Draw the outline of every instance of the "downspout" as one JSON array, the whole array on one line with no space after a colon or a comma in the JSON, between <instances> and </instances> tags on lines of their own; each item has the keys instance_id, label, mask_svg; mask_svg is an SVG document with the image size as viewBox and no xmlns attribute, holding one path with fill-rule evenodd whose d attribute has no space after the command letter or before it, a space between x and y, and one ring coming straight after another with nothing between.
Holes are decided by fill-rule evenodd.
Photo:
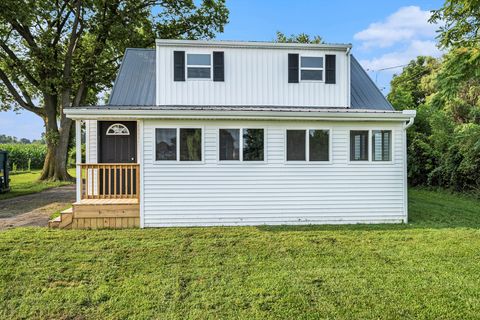
<instances>
[{"instance_id":1,"label":"downspout","mask_svg":"<svg viewBox=\"0 0 480 320\"><path fill-rule=\"evenodd\" d=\"M414 124L414 119L416 114L416 110L403 110L402 114L410 115L409 120L403 124L404 136L405 151L403 159L404 175L403 180L403 187L404 209L404 213L403 222L408 224L408 177L407 164L408 166L407 159L407 143L406 130Z\"/></svg>"},{"instance_id":2,"label":"downspout","mask_svg":"<svg viewBox=\"0 0 480 320\"><path fill-rule=\"evenodd\" d=\"M402 113L406 115L410 115L410 116L409 120L405 123L403 125L403 129L406 130L414 124L414 119L416 115L416 111L414 110L403 110L403 112Z\"/></svg>"}]
</instances>

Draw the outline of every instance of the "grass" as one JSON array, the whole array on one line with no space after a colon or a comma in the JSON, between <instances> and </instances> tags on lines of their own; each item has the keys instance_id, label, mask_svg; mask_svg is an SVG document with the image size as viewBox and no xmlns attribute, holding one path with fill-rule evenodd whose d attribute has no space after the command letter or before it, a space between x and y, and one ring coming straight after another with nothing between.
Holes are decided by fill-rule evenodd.
<instances>
[{"instance_id":1,"label":"grass","mask_svg":"<svg viewBox=\"0 0 480 320\"><path fill-rule=\"evenodd\" d=\"M440 192L414 189L410 191L410 223L402 225L382 225L275 227L183 228L132 230L73 231L38 228L13 229L0 233L0 318L9 319L150 319L321 319L477 319L480 312L480 201Z\"/></svg>"},{"instance_id":2,"label":"grass","mask_svg":"<svg viewBox=\"0 0 480 320\"><path fill-rule=\"evenodd\" d=\"M38 179L40 178L41 170L31 171L32 172L13 174L15 175L10 175L10 185L11 191L7 193L0 194L0 200L12 198L19 196L24 195L40 192L50 188L59 187L59 186L71 184L71 182L65 182L51 181L39 182ZM69 169L70 175L75 176L75 169Z\"/></svg>"}]
</instances>

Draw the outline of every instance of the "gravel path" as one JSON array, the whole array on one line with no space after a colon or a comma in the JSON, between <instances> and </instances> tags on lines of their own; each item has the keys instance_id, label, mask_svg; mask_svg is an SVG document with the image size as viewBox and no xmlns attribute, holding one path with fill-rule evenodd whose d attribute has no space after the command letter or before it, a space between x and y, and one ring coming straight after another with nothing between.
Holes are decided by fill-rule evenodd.
<instances>
[{"instance_id":1,"label":"gravel path","mask_svg":"<svg viewBox=\"0 0 480 320\"><path fill-rule=\"evenodd\" d=\"M49 189L42 192L13 198L4 200L0 200L0 230L13 227L28 226L45 226L48 224L49 216L54 212L68 207L75 199L75 185L71 185Z\"/></svg>"}]
</instances>

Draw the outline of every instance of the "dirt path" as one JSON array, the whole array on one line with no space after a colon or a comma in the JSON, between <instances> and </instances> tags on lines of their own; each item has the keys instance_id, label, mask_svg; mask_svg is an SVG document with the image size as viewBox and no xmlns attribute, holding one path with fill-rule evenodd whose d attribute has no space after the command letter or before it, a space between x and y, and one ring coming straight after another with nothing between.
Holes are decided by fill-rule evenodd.
<instances>
[{"instance_id":1,"label":"dirt path","mask_svg":"<svg viewBox=\"0 0 480 320\"><path fill-rule=\"evenodd\" d=\"M75 199L75 185L71 185L51 189L37 193L4 200L0 200L0 230L13 227L26 226L45 226L48 224L49 216L54 212L68 207Z\"/></svg>"}]
</instances>

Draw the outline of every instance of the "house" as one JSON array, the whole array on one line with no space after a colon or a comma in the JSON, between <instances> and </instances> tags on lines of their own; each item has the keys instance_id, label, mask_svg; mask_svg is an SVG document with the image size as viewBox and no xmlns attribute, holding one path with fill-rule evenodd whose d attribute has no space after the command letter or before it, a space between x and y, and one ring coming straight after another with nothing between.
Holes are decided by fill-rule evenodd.
<instances>
[{"instance_id":1,"label":"house","mask_svg":"<svg viewBox=\"0 0 480 320\"><path fill-rule=\"evenodd\" d=\"M86 132L86 163L81 163L79 138L77 142L77 199L72 210L64 212L52 225L75 228L98 228L235 225L395 223L407 222L406 130L414 122L415 110L395 111L356 60L351 54L351 45L215 41L157 40L155 49L127 49L107 105L65 109L66 116L76 121L77 138L84 124Z\"/></svg>"}]
</instances>

